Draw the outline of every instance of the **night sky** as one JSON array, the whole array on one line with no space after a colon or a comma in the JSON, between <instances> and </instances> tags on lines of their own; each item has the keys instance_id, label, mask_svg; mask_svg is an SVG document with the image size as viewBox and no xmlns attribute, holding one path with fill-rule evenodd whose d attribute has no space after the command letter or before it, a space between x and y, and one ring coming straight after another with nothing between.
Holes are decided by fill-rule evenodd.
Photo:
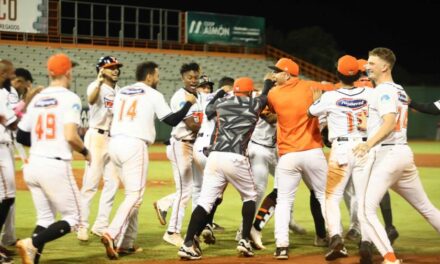
<instances>
[{"instance_id":1,"label":"night sky","mask_svg":"<svg viewBox=\"0 0 440 264\"><path fill-rule=\"evenodd\" d=\"M322 2L313 0L305 1L292 1L288 4L280 1L220 1L222 0L188 1L183 0L177 1L99 0L93 2L100 2L170 9L212 12L217 13L266 17L266 27L276 28L286 33L292 30L305 27L320 26L324 31L333 35L342 54L349 54L359 57L367 58L368 51L378 46L387 47L393 50L397 57L397 63L404 68L411 74L439 74L438 66L440 61L440 41L434 39L440 38L440 3L422 0L416 1L411 4L395 2L399 7L393 6L387 1L353 1L349 3L337 3L333 1ZM248 6L246 9L239 6L243 5ZM398 13L397 9L404 9Z\"/></svg>"}]
</instances>

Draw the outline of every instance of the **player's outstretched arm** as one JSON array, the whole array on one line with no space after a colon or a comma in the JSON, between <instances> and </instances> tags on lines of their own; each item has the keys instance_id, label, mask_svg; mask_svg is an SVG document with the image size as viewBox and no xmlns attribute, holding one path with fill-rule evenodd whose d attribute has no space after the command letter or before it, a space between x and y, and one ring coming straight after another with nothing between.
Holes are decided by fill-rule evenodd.
<instances>
[{"instance_id":1,"label":"player's outstretched arm","mask_svg":"<svg viewBox=\"0 0 440 264\"><path fill-rule=\"evenodd\" d=\"M440 109L436 104L436 103L440 105L440 103L439 101L430 103L423 103L415 102L413 99L408 106L422 113L434 115L440 115Z\"/></svg>"},{"instance_id":2,"label":"player's outstretched arm","mask_svg":"<svg viewBox=\"0 0 440 264\"><path fill-rule=\"evenodd\" d=\"M186 102L185 104L179 111L167 116L167 117L162 120L165 123L171 126L175 126L180 123L187 114L192 105L196 102L196 97L192 94L187 93L186 97L185 95Z\"/></svg>"}]
</instances>

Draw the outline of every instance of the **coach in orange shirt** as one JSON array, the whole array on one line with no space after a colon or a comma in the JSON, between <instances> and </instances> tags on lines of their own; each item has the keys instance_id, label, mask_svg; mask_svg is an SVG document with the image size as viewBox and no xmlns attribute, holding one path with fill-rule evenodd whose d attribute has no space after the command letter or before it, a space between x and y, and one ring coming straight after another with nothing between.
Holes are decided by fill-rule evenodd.
<instances>
[{"instance_id":1,"label":"coach in orange shirt","mask_svg":"<svg viewBox=\"0 0 440 264\"><path fill-rule=\"evenodd\" d=\"M308 108L313 103L312 88L318 88L324 90L333 90L333 84L323 84L298 78L299 72L299 66L292 60L282 57L275 65L268 67L274 70L275 87L268 94L268 106L277 116L277 142L280 158L275 171L275 178L278 188L277 205L275 211L275 232L276 246L275 259L288 259L290 214L296 191L302 177L309 188L315 191L316 198L321 202L321 211L324 203L324 194L326 182L327 164L322 148L323 144L318 125L318 118L308 118L307 112Z\"/></svg>"}]
</instances>

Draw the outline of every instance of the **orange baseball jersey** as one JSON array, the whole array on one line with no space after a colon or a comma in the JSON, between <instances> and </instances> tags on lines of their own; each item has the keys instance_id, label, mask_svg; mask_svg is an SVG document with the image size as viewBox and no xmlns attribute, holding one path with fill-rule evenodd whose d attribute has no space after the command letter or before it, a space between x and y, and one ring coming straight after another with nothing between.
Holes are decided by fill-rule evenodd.
<instances>
[{"instance_id":1,"label":"orange baseball jersey","mask_svg":"<svg viewBox=\"0 0 440 264\"><path fill-rule=\"evenodd\" d=\"M287 153L307 150L322 147L322 140L319 129L318 118L309 118L307 114L307 110L313 102L311 87L318 88L324 90L332 90L333 84L323 84L316 82L303 80L296 78L292 78L282 85L274 87L268 94L268 104L270 109L277 114L277 143L280 156Z\"/></svg>"}]
</instances>

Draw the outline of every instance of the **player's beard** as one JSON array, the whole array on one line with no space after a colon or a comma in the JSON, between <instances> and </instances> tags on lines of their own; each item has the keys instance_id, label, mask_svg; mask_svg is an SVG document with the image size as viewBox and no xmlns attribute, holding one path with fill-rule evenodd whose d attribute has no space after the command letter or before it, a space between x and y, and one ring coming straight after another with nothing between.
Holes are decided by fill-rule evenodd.
<instances>
[{"instance_id":1,"label":"player's beard","mask_svg":"<svg viewBox=\"0 0 440 264\"><path fill-rule=\"evenodd\" d=\"M156 81L152 83L151 86L153 88L157 90L157 86L159 82L160 81Z\"/></svg>"}]
</instances>

